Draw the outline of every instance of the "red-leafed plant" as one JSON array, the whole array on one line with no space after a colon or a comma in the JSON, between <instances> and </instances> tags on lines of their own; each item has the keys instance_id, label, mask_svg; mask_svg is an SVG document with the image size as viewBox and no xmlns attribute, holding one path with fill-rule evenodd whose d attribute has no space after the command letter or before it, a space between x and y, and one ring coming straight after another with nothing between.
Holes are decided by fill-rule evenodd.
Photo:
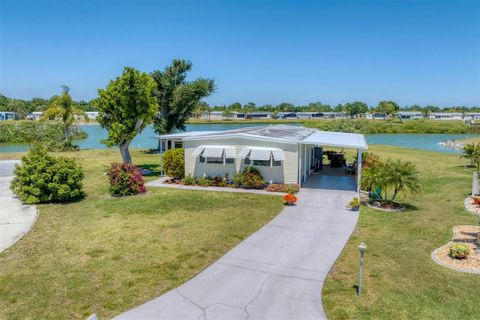
<instances>
[{"instance_id":1,"label":"red-leafed plant","mask_svg":"<svg viewBox=\"0 0 480 320\"><path fill-rule=\"evenodd\" d=\"M294 205L297 201L297 197L294 195L289 193L285 195L284 194L283 199L287 205Z\"/></svg>"},{"instance_id":2,"label":"red-leafed plant","mask_svg":"<svg viewBox=\"0 0 480 320\"><path fill-rule=\"evenodd\" d=\"M135 165L130 163L112 163L112 164L107 174L109 178L110 183L110 187L109 191L112 196L125 196L134 195L147 192L144 183L144 179L141 173L139 168Z\"/></svg>"},{"instance_id":3,"label":"red-leafed plant","mask_svg":"<svg viewBox=\"0 0 480 320\"><path fill-rule=\"evenodd\" d=\"M472 202L470 202L474 205L480 205L480 197L476 196L475 196L473 197L472 198Z\"/></svg>"}]
</instances>

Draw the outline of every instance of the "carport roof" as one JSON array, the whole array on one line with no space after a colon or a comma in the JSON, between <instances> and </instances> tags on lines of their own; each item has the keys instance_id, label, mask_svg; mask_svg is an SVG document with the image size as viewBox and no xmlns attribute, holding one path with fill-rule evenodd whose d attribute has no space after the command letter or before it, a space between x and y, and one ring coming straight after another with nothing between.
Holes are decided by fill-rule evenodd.
<instances>
[{"instance_id":1,"label":"carport roof","mask_svg":"<svg viewBox=\"0 0 480 320\"><path fill-rule=\"evenodd\" d=\"M301 144L331 146L335 147L352 148L365 150L369 148L364 137L365 136L361 134L349 133L333 132L325 131L319 131L313 133L304 139L298 142Z\"/></svg>"}]
</instances>

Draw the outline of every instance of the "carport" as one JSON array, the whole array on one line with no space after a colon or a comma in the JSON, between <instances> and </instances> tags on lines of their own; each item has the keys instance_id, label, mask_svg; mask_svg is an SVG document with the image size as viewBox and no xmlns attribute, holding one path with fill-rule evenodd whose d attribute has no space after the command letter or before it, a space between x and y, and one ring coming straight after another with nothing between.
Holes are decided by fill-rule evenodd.
<instances>
[{"instance_id":1,"label":"carport","mask_svg":"<svg viewBox=\"0 0 480 320\"><path fill-rule=\"evenodd\" d=\"M360 187L362 164L362 154L363 150L367 150L368 146L363 134L319 131L313 133L298 143L299 149L298 167L299 183L301 187L307 186L307 181L314 173L311 167L315 168L318 164L318 161L323 161L323 152L325 147L347 148L356 150L356 163L352 164L356 173L356 190L359 194ZM321 171L323 168L322 163L320 163Z\"/></svg>"}]
</instances>

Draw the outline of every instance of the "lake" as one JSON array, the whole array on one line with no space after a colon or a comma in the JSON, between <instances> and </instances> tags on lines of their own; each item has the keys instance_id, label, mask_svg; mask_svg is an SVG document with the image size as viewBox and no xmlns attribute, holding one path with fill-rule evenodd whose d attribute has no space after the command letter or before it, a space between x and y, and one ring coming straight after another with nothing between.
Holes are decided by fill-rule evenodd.
<instances>
[{"instance_id":1,"label":"lake","mask_svg":"<svg viewBox=\"0 0 480 320\"><path fill-rule=\"evenodd\" d=\"M480 135L470 134L374 134L365 136L369 144L379 144L426 150L438 152L460 153L460 150L444 148L437 143L453 139L458 140L473 137L480 137ZM88 138L75 142L83 149L100 149L107 148L99 142L107 137L107 132L98 125L85 125L81 128L88 133ZM266 124L252 123L244 124L192 124L187 126L187 131L217 131L256 126L263 126ZM148 126L143 132L134 139L131 145L132 148L157 148L157 140L151 138L155 135L152 126ZM0 144L0 152L16 152L28 150L28 144ZM301 125L299 124L289 124L292 125Z\"/></svg>"}]
</instances>

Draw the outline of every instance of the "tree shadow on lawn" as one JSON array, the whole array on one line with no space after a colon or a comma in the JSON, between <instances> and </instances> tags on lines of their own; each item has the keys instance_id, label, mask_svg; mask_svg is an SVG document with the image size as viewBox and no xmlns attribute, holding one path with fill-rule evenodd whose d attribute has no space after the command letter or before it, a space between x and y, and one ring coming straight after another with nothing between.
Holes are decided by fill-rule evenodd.
<instances>
[{"instance_id":1,"label":"tree shadow on lawn","mask_svg":"<svg viewBox=\"0 0 480 320\"><path fill-rule=\"evenodd\" d=\"M138 164L137 166L142 169L144 170L148 170L149 172L145 174L142 175L145 177L157 177L161 176L161 172L160 167L158 164Z\"/></svg>"}]
</instances>

